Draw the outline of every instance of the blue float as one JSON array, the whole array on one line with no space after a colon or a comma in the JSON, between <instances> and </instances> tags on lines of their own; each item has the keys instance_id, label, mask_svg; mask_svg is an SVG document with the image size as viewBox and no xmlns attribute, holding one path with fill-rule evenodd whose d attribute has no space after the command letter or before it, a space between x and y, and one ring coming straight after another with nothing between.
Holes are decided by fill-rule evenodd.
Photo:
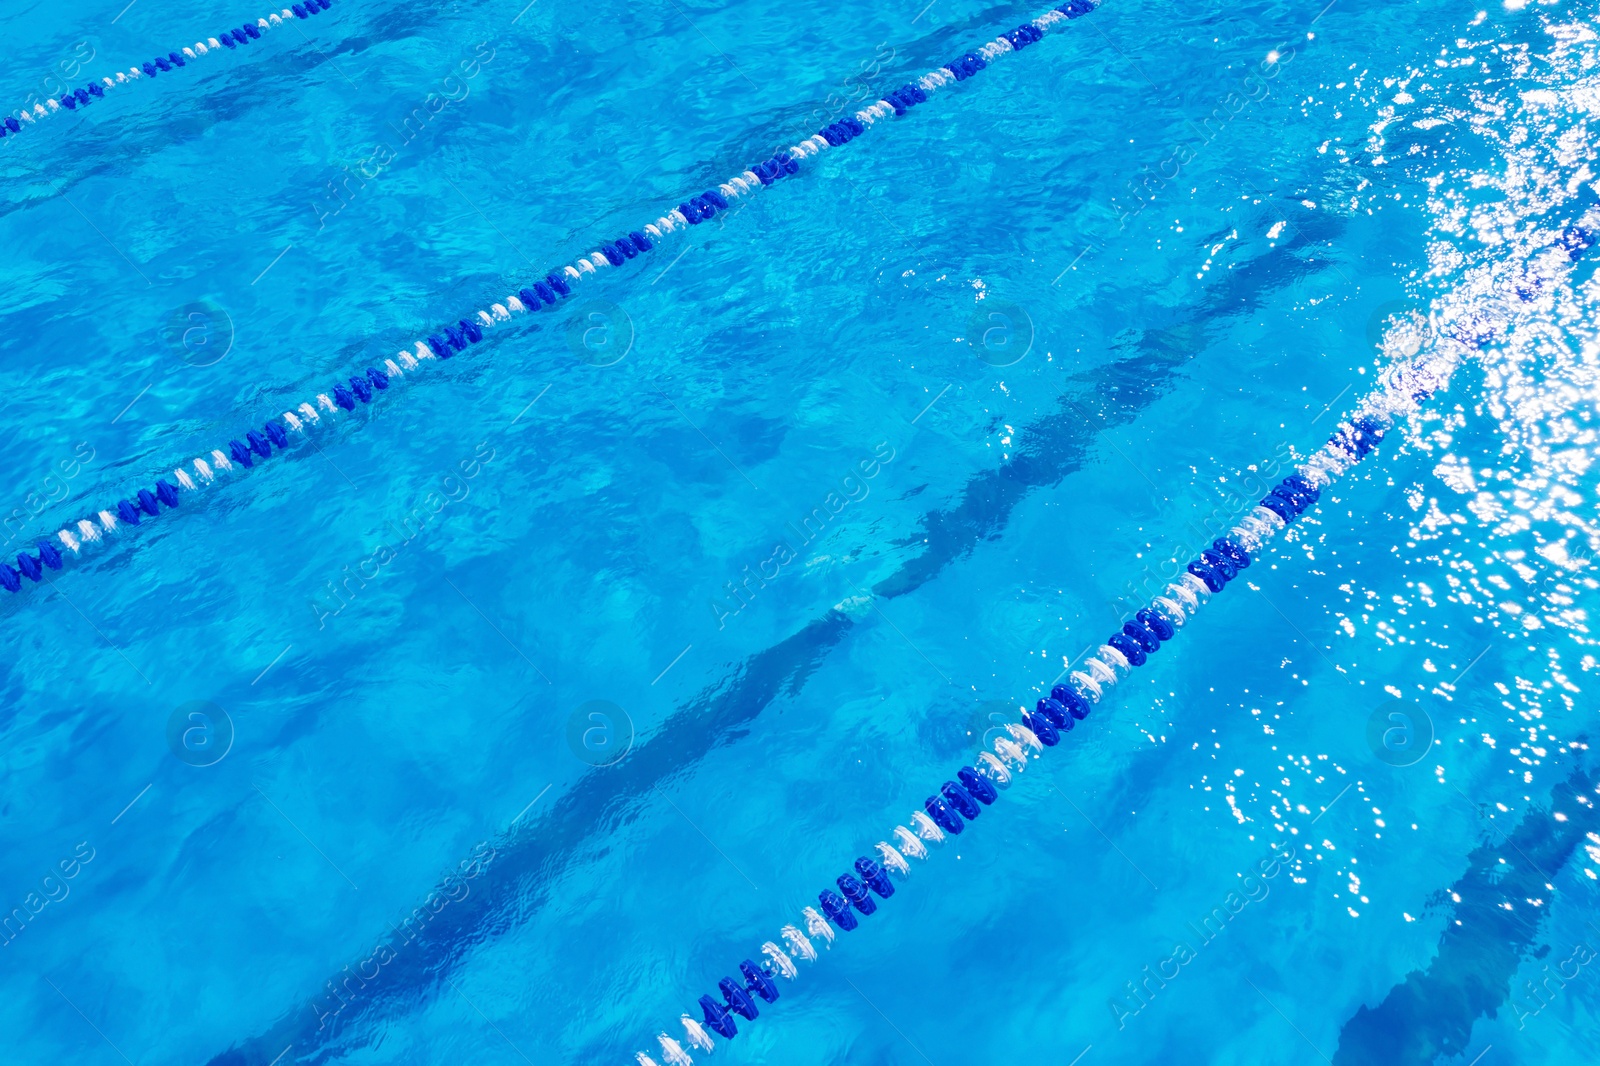
<instances>
[{"instance_id":1,"label":"blue float","mask_svg":"<svg viewBox=\"0 0 1600 1066\"><path fill-rule=\"evenodd\" d=\"M748 959L744 959L739 965L739 969L746 979L745 990L758 996L767 1003L775 1002L779 997L779 992L775 984L764 970Z\"/></svg>"},{"instance_id":2,"label":"blue float","mask_svg":"<svg viewBox=\"0 0 1600 1066\"><path fill-rule=\"evenodd\" d=\"M1291 524L1297 516L1297 513L1289 502L1274 494L1263 498L1258 505L1271 511L1287 524Z\"/></svg>"},{"instance_id":3,"label":"blue float","mask_svg":"<svg viewBox=\"0 0 1600 1066\"><path fill-rule=\"evenodd\" d=\"M1053 747L1060 743L1060 734L1056 727L1045 718L1030 711L1024 711L1024 723L1038 738L1044 747Z\"/></svg>"},{"instance_id":4,"label":"blue float","mask_svg":"<svg viewBox=\"0 0 1600 1066\"><path fill-rule=\"evenodd\" d=\"M849 905L842 896L830 890L824 890L819 895L818 900L825 915L843 931L854 931L858 926L859 922Z\"/></svg>"},{"instance_id":5,"label":"blue float","mask_svg":"<svg viewBox=\"0 0 1600 1066\"><path fill-rule=\"evenodd\" d=\"M854 869L866 885L881 898L886 899L894 895L895 886L879 864L863 855L855 860Z\"/></svg>"},{"instance_id":6,"label":"blue float","mask_svg":"<svg viewBox=\"0 0 1600 1066\"><path fill-rule=\"evenodd\" d=\"M1051 691L1051 697L1066 708L1073 719L1082 720L1086 718L1093 707L1084 695L1075 688L1066 684L1056 684Z\"/></svg>"},{"instance_id":7,"label":"blue float","mask_svg":"<svg viewBox=\"0 0 1600 1066\"><path fill-rule=\"evenodd\" d=\"M1161 612L1153 608L1147 607L1140 610L1136 615L1136 619L1151 630L1163 642L1173 639L1176 635L1178 629Z\"/></svg>"},{"instance_id":8,"label":"blue float","mask_svg":"<svg viewBox=\"0 0 1600 1066\"><path fill-rule=\"evenodd\" d=\"M961 819L939 795L927 797L924 804L925 811L934 822L942 829L952 835L958 835L964 831L964 825Z\"/></svg>"},{"instance_id":9,"label":"blue float","mask_svg":"<svg viewBox=\"0 0 1600 1066\"><path fill-rule=\"evenodd\" d=\"M1213 549L1226 556L1232 561L1236 569L1241 571L1249 567L1251 560L1248 552L1230 538L1224 537L1214 540L1212 545Z\"/></svg>"},{"instance_id":10,"label":"blue float","mask_svg":"<svg viewBox=\"0 0 1600 1066\"><path fill-rule=\"evenodd\" d=\"M1050 696L1037 701L1035 709L1036 714L1042 716L1058 729L1066 729L1071 727L1067 724L1072 720L1064 705Z\"/></svg>"},{"instance_id":11,"label":"blue float","mask_svg":"<svg viewBox=\"0 0 1600 1066\"><path fill-rule=\"evenodd\" d=\"M730 1039L737 1035L737 1026L726 1007L707 995L702 995L699 1001L703 1014L704 1024L719 1035Z\"/></svg>"},{"instance_id":12,"label":"blue float","mask_svg":"<svg viewBox=\"0 0 1600 1066\"><path fill-rule=\"evenodd\" d=\"M1320 495L1320 489L1316 488L1309 480L1299 473L1288 475L1282 480L1281 485L1290 487L1305 497L1312 503L1318 502Z\"/></svg>"},{"instance_id":13,"label":"blue float","mask_svg":"<svg viewBox=\"0 0 1600 1066\"><path fill-rule=\"evenodd\" d=\"M61 570L63 566L63 560L59 551L50 541L42 539L37 541L35 546L38 551L38 557L43 564L53 570Z\"/></svg>"},{"instance_id":14,"label":"blue float","mask_svg":"<svg viewBox=\"0 0 1600 1066\"><path fill-rule=\"evenodd\" d=\"M741 986L729 978L722 978L718 986L729 1009L749 1020L755 1020L759 1015L759 1011L754 1002Z\"/></svg>"},{"instance_id":15,"label":"blue float","mask_svg":"<svg viewBox=\"0 0 1600 1066\"><path fill-rule=\"evenodd\" d=\"M1118 631L1110 636L1106 642L1110 647L1114 648L1126 659L1130 666L1135 667L1143 666L1147 660L1147 656L1141 645L1122 631Z\"/></svg>"},{"instance_id":16,"label":"blue float","mask_svg":"<svg viewBox=\"0 0 1600 1066\"><path fill-rule=\"evenodd\" d=\"M968 821L976 820L981 813L981 808L971 794L960 784L955 781L947 781L941 787L941 792L944 797L961 816Z\"/></svg>"},{"instance_id":17,"label":"blue float","mask_svg":"<svg viewBox=\"0 0 1600 1066\"><path fill-rule=\"evenodd\" d=\"M1220 592L1225 584L1223 577L1216 569L1201 559L1197 559L1190 562L1187 567L1188 572L1199 578L1212 593Z\"/></svg>"},{"instance_id":18,"label":"blue float","mask_svg":"<svg viewBox=\"0 0 1600 1066\"><path fill-rule=\"evenodd\" d=\"M987 806L993 804L998 798L998 792L994 785L986 776L970 766L964 766L957 772L957 777L965 789L977 800ZM866 860L858 860L858 870L861 862Z\"/></svg>"},{"instance_id":19,"label":"blue float","mask_svg":"<svg viewBox=\"0 0 1600 1066\"><path fill-rule=\"evenodd\" d=\"M1564 229L1559 242L1566 251L1570 259L1576 260L1595 243L1595 236L1589 229L1573 223Z\"/></svg>"},{"instance_id":20,"label":"blue float","mask_svg":"<svg viewBox=\"0 0 1600 1066\"><path fill-rule=\"evenodd\" d=\"M22 574L34 582L39 582L42 578L42 568L38 559L26 553L19 553L17 557L17 564Z\"/></svg>"},{"instance_id":21,"label":"blue float","mask_svg":"<svg viewBox=\"0 0 1600 1066\"><path fill-rule=\"evenodd\" d=\"M867 887L860 880L848 874L836 877L836 884L843 895L863 916L870 916L876 912L877 904Z\"/></svg>"},{"instance_id":22,"label":"blue float","mask_svg":"<svg viewBox=\"0 0 1600 1066\"><path fill-rule=\"evenodd\" d=\"M1160 649L1162 639L1156 631L1146 622L1136 615L1134 619L1130 620L1124 624L1122 632L1137 643L1147 655L1152 654Z\"/></svg>"},{"instance_id":23,"label":"blue float","mask_svg":"<svg viewBox=\"0 0 1600 1066\"><path fill-rule=\"evenodd\" d=\"M1225 582L1230 581L1237 576L1238 570L1227 556L1213 549L1208 548L1202 551L1200 558L1219 572Z\"/></svg>"},{"instance_id":24,"label":"blue float","mask_svg":"<svg viewBox=\"0 0 1600 1066\"><path fill-rule=\"evenodd\" d=\"M1311 499L1286 482L1274 487L1271 494L1287 501L1291 506L1297 515L1304 512L1311 504Z\"/></svg>"},{"instance_id":25,"label":"blue float","mask_svg":"<svg viewBox=\"0 0 1600 1066\"><path fill-rule=\"evenodd\" d=\"M1310 503L1293 490L1279 485L1271 491L1270 495L1284 501L1296 516L1300 515Z\"/></svg>"},{"instance_id":26,"label":"blue float","mask_svg":"<svg viewBox=\"0 0 1600 1066\"><path fill-rule=\"evenodd\" d=\"M1363 417L1351 423L1346 423L1330 438L1329 443L1345 451L1354 458L1358 460L1363 458L1373 450L1385 435L1385 429L1370 418Z\"/></svg>"}]
</instances>

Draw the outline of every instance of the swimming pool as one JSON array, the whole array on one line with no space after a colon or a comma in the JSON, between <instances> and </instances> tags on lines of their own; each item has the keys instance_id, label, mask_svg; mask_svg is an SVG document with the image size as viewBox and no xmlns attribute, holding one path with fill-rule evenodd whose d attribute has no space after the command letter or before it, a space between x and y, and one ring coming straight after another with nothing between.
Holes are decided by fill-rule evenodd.
<instances>
[{"instance_id":1,"label":"swimming pool","mask_svg":"<svg viewBox=\"0 0 1600 1066\"><path fill-rule=\"evenodd\" d=\"M401 11L341 0L0 138L10 372L8 557L154 485L177 469L310 400L316 432L116 529L6 593L6 1025L15 1062L668 1062L660 1032L699 1061L680 1018L773 941L799 971L713 1054L747 1063L942 1062L1567 1063L1594 1058L1595 767L1587 750L1592 445L1592 14L1576 5L1246 4L1197 10L1113 0L801 164L615 265L603 256L554 306L517 312L507 298L865 107L1043 13L1030 5L554 7L473 3ZM1107 698L927 859L810 963L781 934L997 738L1324 443L1393 367L1449 341L1471 357ZM266 10L229 1L207 16L126 1L7 15L6 107L181 50ZM484 308L483 338L343 407L332 388Z\"/></svg>"}]
</instances>

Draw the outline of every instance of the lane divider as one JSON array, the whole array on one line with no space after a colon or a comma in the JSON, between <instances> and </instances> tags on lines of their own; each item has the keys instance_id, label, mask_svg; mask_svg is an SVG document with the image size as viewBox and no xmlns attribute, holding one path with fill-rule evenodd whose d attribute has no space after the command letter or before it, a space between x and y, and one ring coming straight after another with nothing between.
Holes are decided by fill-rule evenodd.
<instances>
[{"instance_id":1,"label":"lane divider","mask_svg":"<svg viewBox=\"0 0 1600 1066\"><path fill-rule=\"evenodd\" d=\"M13 111L0 118L0 139L19 134L29 127L59 114L84 108L127 86L185 68L189 63L223 51L235 51L260 39L263 33L279 27L293 19L306 19L331 7L331 0L301 0L291 6L235 28L226 29L219 34L129 68L87 83L56 98Z\"/></svg>"},{"instance_id":2,"label":"lane divider","mask_svg":"<svg viewBox=\"0 0 1600 1066\"><path fill-rule=\"evenodd\" d=\"M1361 400L1322 446L1281 481L1224 536L1187 563L1186 573L1143 607L1061 683L1056 685L986 750L942 784L873 853L855 858L851 869L818 894L818 906L803 909L804 932L795 923L781 927L780 940L761 944L762 963L746 958L737 965L743 981L728 976L718 981L719 998L703 994L698 1001L701 1018L682 1014L683 1043L663 1031L656 1037L667 1066L692 1066L686 1047L712 1052L715 1035L731 1040L739 1032L739 1019L754 1021L761 1015L757 1000L771 1005L780 997L777 979L793 980L800 972L795 960L818 961L814 937L831 945L838 933L854 931L896 893L895 879L910 876L908 859L928 860L929 848L965 831L1028 764L1030 754L1053 748L1118 685L1174 638L1212 596L1223 591L1273 539L1318 503L1325 488L1372 452L1399 422L1448 385L1455 370L1473 353L1499 337L1596 243L1600 213L1591 194L1582 214L1530 258L1530 264L1494 278L1490 269L1471 279L1434 315L1430 341L1418 355L1385 369L1376 388ZM657 1066L650 1053L637 1052L638 1066Z\"/></svg>"},{"instance_id":3,"label":"lane divider","mask_svg":"<svg viewBox=\"0 0 1600 1066\"><path fill-rule=\"evenodd\" d=\"M719 999L707 994L699 997L700 1020L686 1013L680 1017L688 1046L709 1052L715 1047L712 1033L731 1040L739 1031L737 1018L753 1021L760 1017L756 999L769 1004L780 998L775 976L792 980L799 975L794 959L818 960L813 936L832 944L837 932L850 932L896 893L893 878L910 876L908 857L926 862L929 848L964 832L1028 764L1030 755L1055 747L1120 682L1171 641L1213 595L1224 590L1278 533L1317 503L1325 486L1376 449L1392 424L1393 414L1384 404L1368 402L1351 415L1318 452L1278 484L1230 531L1188 563L1184 575L1141 609L1062 682L1006 728L1006 734L940 785L890 838L876 843L873 857L864 855L817 896L820 908L804 908L805 932L792 923L779 930L787 952L771 940L762 945L763 963L746 958L738 964L743 983L727 976L718 982ZM667 1066L688 1066L693 1061L680 1042L662 1031L657 1039ZM637 1052L638 1066L657 1066L650 1054ZM1426 372L1419 366L1412 379Z\"/></svg>"},{"instance_id":4,"label":"lane divider","mask_svg":"<svg viewBox=\"0 0 1600 1066\"><path fill-rule=\"evenodd\" d=\"M688 198L653 221L600 245L596 250L555 269L497 301L441 327L377 365L369 365L296 406L159 476L154 482L36 542L12 562L0 561L0 587L13 593L45 579L45 571L59 571L149 521L161 518L207 488L244 475L258 464L300 445L313 433L324 433L346 416L384 396L394 386L430 366L479 344L488 332L519 316L558 305L591 279L655 250L668 240L730 208L732 204L800 171L801 163L856 140L885 118L903 116L941 89L973 77L997 59L1042 40L1047 31L1096 10L1096 0L1070 0L973 51L888 93L885 97L730 177L727 181ZM238 36L249 38L253 27L245 27ZM329 0L311 0L325 10Z\"/></svg>"}]
</instances>

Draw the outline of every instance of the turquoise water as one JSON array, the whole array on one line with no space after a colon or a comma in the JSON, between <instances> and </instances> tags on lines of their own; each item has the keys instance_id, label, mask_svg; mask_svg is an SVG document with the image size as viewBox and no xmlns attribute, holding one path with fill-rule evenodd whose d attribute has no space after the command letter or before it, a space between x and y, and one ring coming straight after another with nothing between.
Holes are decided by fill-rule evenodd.
<instances>
[{"instance_id":1,"label":"turquoise water","mask_svg":"<svg viewBox=\"0 0 1600 1066\"><path fill-rule=\"evenodd\" d=\"M326 438L4 605L4 907L22 909L2 973L8 1062L628 1062L750 956L974 752L993 714L1032 700L1114 629L1146 580L1261 493L1251 468L1303 458L1409 342L1409 318L1571 218L1593 176L1594 25L1581 5L1249 3L1205 11L1118 0L765 192L671 250L588 283L600 320L565 307L501 332ZM1006 796L716 1052L718 1062L849 1062L1572 1063L1596 1057L1597 847L1590 714L1596 288L1582 262L1571 280L1346 481ZM1028 5L635 7L483 4L394 10L343 0L313 21L0 142L0 292L8 329L9 549L102 507L186 459L806 135L864 82L879 94L1040 12ZM194 12L117 2L7 13L2 98L13 107L71 56L94 75L201 37ZM1388 715L1393 699L1434 744L1413 764ZM265 12L224 2L209 33Z\"/></svg>"}]
</instances>

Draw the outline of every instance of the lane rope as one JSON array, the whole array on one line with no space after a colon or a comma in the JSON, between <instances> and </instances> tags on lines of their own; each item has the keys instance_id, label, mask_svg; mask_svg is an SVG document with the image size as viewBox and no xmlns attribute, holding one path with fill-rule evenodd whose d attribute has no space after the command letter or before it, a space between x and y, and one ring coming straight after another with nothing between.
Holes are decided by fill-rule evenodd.
<instances>
[{"instance_id":1,"label":"lane rope","mask_svg":"<svg viewBox=\"0 0 1600 1066\"><path fill-rule=\"evenodd\" d=\"M805 907L798 922L783 925L777 938L762 943L759 963L748 956L737 965L743 981L726 976L717 983L721 999L702 994L697 1003L702 1017L682 1014L683 1042L661 1031L657 1039L667 1066L691 1066L687 1047L712 1052L715 1034L729 1040L738 1034L738 1018L753 1022L761 1014L756 1000L769 1004L779 999L778 981L798 978L797 960L818 962L815 938L831 946L838 932L850 932L895 894L897 882L911 875L910 859L928 861L930 848L964 832L1028 764L1029 757L1053 748L1124 680L1172 640L1213 595L1224 590L1278 536L1318 502L1324 489L1374 451L1395 425L1443 388L1468 356L1507 331L1517 316L1481 306L1434 319L1432 341L1415 358L1393 365L1322 446L1279 483L1224 536L1187 563L1186 572L1138 612L1034 705L970 764L963 766L869 854L857 857L848 872L818 894L818 907ZM1580 222L1573 222L1546 250L1552 265L1579 259L1595 242L1600 213L1592 207ZM1501 290L1527 303L1560 272L1523 271ZM638 1066L657 1066L648 1052L636 1053Z\"/></svg>"},{"instance_id":2,"label":"lane rope","mask_svg":"<svg viewBox=\"0 0 1600 1066\"><path fill-rule=\"evenodd\" d=\"M778 938L761 944L761 963L747 957L737 965L742 981L726 976L717 983L721 999L703 994L698 1001L701 1018L682 1014L683 1042L662 1031L656 1038L667 1066L689 1066L693 1061L685 1047L711 1052L715 1034L729 1040L738 1034L738 1018L753 1022L761 1015L757 1000L770 1005L780 997L777 978L791 980L800 972L795 960L819 961L814 937L831 945L838 932L853 931L896 892L895 880L910 876L910 859L928 861L930 848L964 832L1028 764L1030 756L1054 747L1123 681L1172 640L1212 596L1224 590L1276 536L1317 503L1324 488L1375 450L1404 408L1397 397L1414 406L1444 386L1467 346L1457 342L1447 356L1445 344L1391 372L1382 386L1367 397L1318 451L1286 477L1228 532L1187 564L1186 572L1126 622L1059 684L1027 711L970 764L961 767L867 855L856 857L850 870L818 894L818 907L805 907L800 922L783 925ZM636 1053L638 1066L657 1066L648 1052Z\"/></svg>"},{"instance_id":3,"label":"lane rope","mask_svg":"<svg viewBox=\"0 0 1600 1066\"><path fill-rule=\"evenodd\" d=\"M60 96L12 111L0 119L0 140L20 134L30 127L65 113L75 112L124 89L182 69L206 56L232 52L261 39L263 34L296 19L306 19L331 7L331 0L302 0L285 8L193 44L89 82Z\"/></svg>"},{"instance_id":4,"label":"lane rope","mask_svg":"<svg viewBox=\"0 0 1600 1066\"><path fill-rule=\"evenodd\" d=\"M592 279L655 250L668 240L730 208L731 204L801 171L801 163L856 140L884 119L903 116L940 90L975 76L996 60L1043 40L1047 31L1095 11L1095 0L1069 0L1039 17L888 93L885 97L732 176L720 185L688 198L658 218L615 239L494 302L428 334L377 365L370 365L265 422L178 466L133 493L34 542L33 551L23 550L12 563L0 560L0 587L14 594L45 579L45 571L59 571L86 558L145 523L181 506L185 500L214 486L240 478L260 463L304 443L314 433L326 433L342 419L383 396L396 384L481 342L488 332L520 316L556 306ZM246 27L238 33L247 38L254 28ZM325 11L329 0L315 0Z\"/></svg>"},{"instance_id":5,"label":"lane rope","mask_svg":"<svg viewBox=\"0 0 1600 1066\"><path fill-rule=\"evenodd\" d=\"M868 854L861 855L801 915L760 946L759 955L738 962L738 977L723 977L717 984L718 997L703 994L698 1001L700 1016L681 1014L682 1041L661 1030L656 1040L667 1066L692 1066L691 1049L712 1052L716 1036L733 1039L741 1024L760 1017L758 1002L771 1005L779 998L779 981L798 978L798 961L818 962L817 939L830 947L839 933L854 931L896 893L896 884L911 875L911 860L928 861L933 847L965 831L1035 757L1054 747L1122 682L1174 638L1212 596L1223 591L1274 539L1317 503L1326 488L1376 449L1388 433L1449 384L1454 373L1470 357L1540 310L1541 303L1594 245L1600 232L1600 200L1591 186L1582 187L1576 218L1540 237L1523 262L1487 263L1470 269L1459 286L1435 301L1426 342L1415 356L1392 363L1320 448L1285 477L1223 536L1189 562L1182 576L1140 610L1028 710L971 763L961 767ZM636 1052L637 1066L658 1066L649 1052Z\"/></svg>"}]
</instances>

